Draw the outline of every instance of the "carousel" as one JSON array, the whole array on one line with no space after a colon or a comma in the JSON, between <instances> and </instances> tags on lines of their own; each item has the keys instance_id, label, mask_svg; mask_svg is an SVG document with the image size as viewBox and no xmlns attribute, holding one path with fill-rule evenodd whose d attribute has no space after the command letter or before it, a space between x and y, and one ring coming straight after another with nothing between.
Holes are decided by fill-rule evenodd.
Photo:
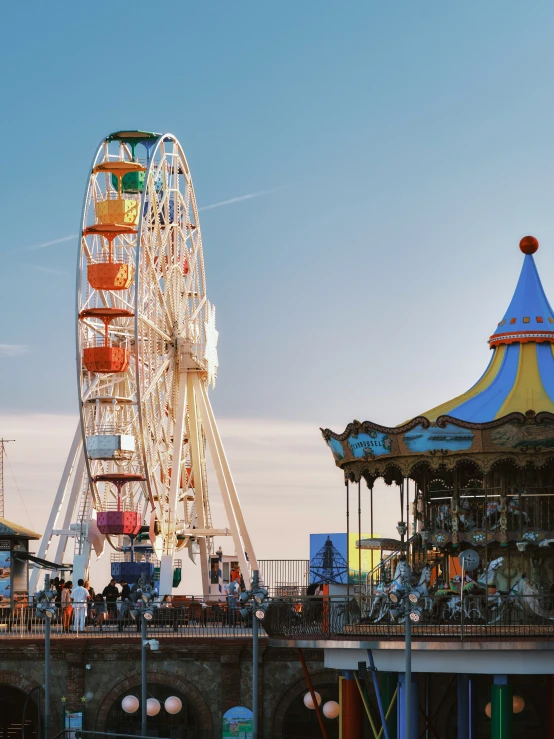
<instances>
[{"instance_id":1,"label":"carousel","mask_svg":"<svg viewBox=\"0 0 554 739\"><path fill-rule=\"evenodd\" d=\"M398 488L399 506L397 549L386 556L359 591L362 624L402 623L408 616L413 623L440 623L497 624L516 621L544 625L554 621L554 313L543 288L535 263L538 241L529 235L519 242L524 261L512 300L489 339L491 359L483 375L468 391L394 428L370 422L352 421L341 434L327 429L321 431L348 486L365 480L371 491L378 479ZM359 547L382 549L382 543L361 539Z\"/></svg>"}]
</instances>

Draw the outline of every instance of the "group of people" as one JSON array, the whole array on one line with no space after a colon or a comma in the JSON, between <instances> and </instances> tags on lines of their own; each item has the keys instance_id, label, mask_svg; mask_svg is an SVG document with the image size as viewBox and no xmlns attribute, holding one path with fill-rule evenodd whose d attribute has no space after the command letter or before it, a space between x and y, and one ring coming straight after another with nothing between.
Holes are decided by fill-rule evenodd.
<instances>
[{"instance_id":1,"label":"group of people","mask_svg":"<svg viewBox=\"0 0 554 739\"><path fill-rule=\"evenodd\" d=\"M116 580L112 578L106 587L100 592L96 592L89 582L79 578L76 587L72 582L56 577L51 582L51 588L56 590L55 604L61 612L63 630L69 632L73 626L74 631L84 631L87 615L93 623L100 628L107 619L118 620L121 630L123 626L123 620L127 613L132 591L137 589L138 583L131 586L123 580L119 583L121 590L117 587ZM165 606L169 605L167 595L161 605ZM122 601L119 610L117 600Z\"/></svg>"}]
</instances>

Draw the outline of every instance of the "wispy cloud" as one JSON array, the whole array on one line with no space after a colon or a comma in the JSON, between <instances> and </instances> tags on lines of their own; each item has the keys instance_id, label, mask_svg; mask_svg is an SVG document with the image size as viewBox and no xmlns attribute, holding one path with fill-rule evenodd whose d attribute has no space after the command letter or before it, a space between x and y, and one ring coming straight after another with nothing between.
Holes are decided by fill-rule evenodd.
<instances>
[{"instance_id":1,"label":"wispy cloud","mask_svg":"<svg viewBox=\"0 0 554 739\"><path fill-rule=\"evenodd\" d=\"M22 345L0 344L0 357L6 357L10 358L20 356L29 352L31 348L27 345Z\"/></svg>"},{"instance_id":2,"label":"wispy cloud","mask_svg":"<svg viewBox=\"0 0 554 739\"><path fill-rule=\"evenodd\" d=\"M39 265L29 265L34 269L41 272L48 274L59 275L67 277L70 275L66 272L62 271L52 268L46 267Z\"/></svg>"},{"instance_id":3,"label":"wispy cloud","mask_svg":"<svg viewBox=\"0 0 554 739\"><path fill-rule=\"evenodd\" d=\"M76 234L65 236L60 238L34 245L26 248L29 251L39 250L41 249L61 243L69 241L77 238Z\"/></svg>"},{"instance_id":4,"label":"wispy cloud","mask_svg":"<svg viewBox=\"0 0 554 739\"><path fill-rule=\"evenodd\" d=\"M274 188L253 193L247 194L222 201L198 208L199 211L206 211L229 205L230 205L260 197L273 193L283 188L284 186Z\"/></svg>"}]
</instances>

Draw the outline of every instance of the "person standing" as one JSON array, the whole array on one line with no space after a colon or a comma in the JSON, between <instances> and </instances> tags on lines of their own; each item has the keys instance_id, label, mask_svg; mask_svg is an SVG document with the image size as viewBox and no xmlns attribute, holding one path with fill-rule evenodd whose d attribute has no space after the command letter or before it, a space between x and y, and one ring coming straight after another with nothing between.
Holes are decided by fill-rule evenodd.
<instances>
[{"instance_id":1,"label":"person standing","mask_svg":"<svg viewBox=\"0 0 554 739\"><path fill-rule=\"evenodd\" d=\"M77 587L72 590L71 597L73 602L74 614L74 630L78 632L85 630L85 621L87 610L87 602L90 597L88 590L84 586L84 580L79 578Z\"/></svg>"},{"instance_id":2,"label":"person standing","mask_svg":"<svg viewBox=\"0 0 554 739\"><path fill-rule=\"evenodd\" d=\"M131 591L130 587L125 580L121 580L120 584L122 588L120 596L121 598L121 604L118 616L118 627L119 631L123 631L123 622L129 610L129 606Z\"/></svg>"},{"instance_id":3,"label":"person standing","mask_svg":"<svg viewBox=\"0 0 554 739\"><path fill-rule=\"evenodd\" d=\"M229 625L235 628L236 622L236 612L239 602L239 598L241 590L238 580L235 580L228 583L224 586L224 590L227 595L228 611Z\"/></svg>"},{"instance_id":4,"label":"person standing","mask_svg":"<svg viewBox=\"0 0 554 739\"><path fill-rule=\"evenodd\" d=\"M117 614L117 600L119 596L119 591L116 586L116 582L114 578L112 578L107 586L103 590L102 594L105 599L107 605L109 617L114 619Z\"/></svg>"},{"instance_id":5,"label":"person standing","mask_svg":"<svg viewBox=\"0 0 554 739\"><path fill-rule=\"evenodd\" d=\"M61 597L62 591L65 585L65 579L55 578L54 583L55 581L55 586L57 594L56 596L55 603L56 607L60 609L61 607Z\"/></svg>"},{"instance_id":6,"label":"person standing","mask_svg":"<svg viewBox=\"0 0 554 739\"><path fill-rule=\"evenodd\" d=\"M84 583L84 587L88 592L89 596L88 600L87 613L88 616L91 616L92 608L92 604L94 600L96 594L94 588L90 584L90 583L87 579Z\"/></svg>"},{"instance_id":7,"label":"person standing","mask_svg":"<svg viewBox=\"0 0 554 739\"><path fill-rule=\"evenodd\" d=\"M73 608L71 601L72 581L62 584L61 597L62 619L62 628L64 632L69 632L71 622L73 613Z\"/></svg>"}]
</instances>

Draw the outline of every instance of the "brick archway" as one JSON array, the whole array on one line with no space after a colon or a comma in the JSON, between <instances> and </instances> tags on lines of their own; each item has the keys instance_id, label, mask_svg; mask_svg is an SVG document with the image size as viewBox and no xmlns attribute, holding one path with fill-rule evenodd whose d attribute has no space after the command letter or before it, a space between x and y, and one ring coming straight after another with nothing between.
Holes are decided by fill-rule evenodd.
<instances>
[{"instance_id":1,"label":"brick archway","mask_svg":"<svg viewBox=\"0 0 554 739\"><path fill-rule=\"evenodd\" d=\"M37 688L42 688L41 684L31 679L20 673L6 670L0 670L0 690L3 685L15 688L21 691L23 694L28 695ZM60 710L56 705L51 708L51 725L58 724L61 720ZM42 695L41 691L36 691L30 699L35 705L41 714L43 713L42 708L43 701L38 697Z\"/></svg>"},{"instance_id":2,"label":"brick archway","mask_svg":"<svg viewBox=\"0 0 554 739\"><path fill-rule=\"evenodd\" d=\"M302 677L289 686L280 696L276 702L271 724L273 734L276 739L284 736L284 722L286 714L293 700L301 694L306 693L308 690L305 679ZM337 680L337 675L336 671L329 669L319 669L310 674L310 678L314 688Z\"/></svg>"},{"instance_id":3,"label":"brick archway","mask_svg":"<svg viewBox=\"0 0 554 739\"><path fill-rule=\"evenodd\" d=\"M147 683L164 685L174 689L184 695L194 710L198 721L198 729L213 731L213 722L211 712L208 704L201 693L192 682L170 673L147 670ZM141 673L135 673L114 684L102 701L99 707L96 719L96 730L102 732L107 730L106 723L109 712L112 706L123 693L129 690L141 685Z\"/></svg>"},{"instance_id":4,"label":"brick archway","mask_svg":"<svg viewBox=\"0 0 554 739\"><path fill-rule=\"evenodd\" d=\"M27 694L36 688L41 686L40 684L22 674L5 670L0 670L0 685L7 685L18 689Z\"/></svg>"}]
</instances>

